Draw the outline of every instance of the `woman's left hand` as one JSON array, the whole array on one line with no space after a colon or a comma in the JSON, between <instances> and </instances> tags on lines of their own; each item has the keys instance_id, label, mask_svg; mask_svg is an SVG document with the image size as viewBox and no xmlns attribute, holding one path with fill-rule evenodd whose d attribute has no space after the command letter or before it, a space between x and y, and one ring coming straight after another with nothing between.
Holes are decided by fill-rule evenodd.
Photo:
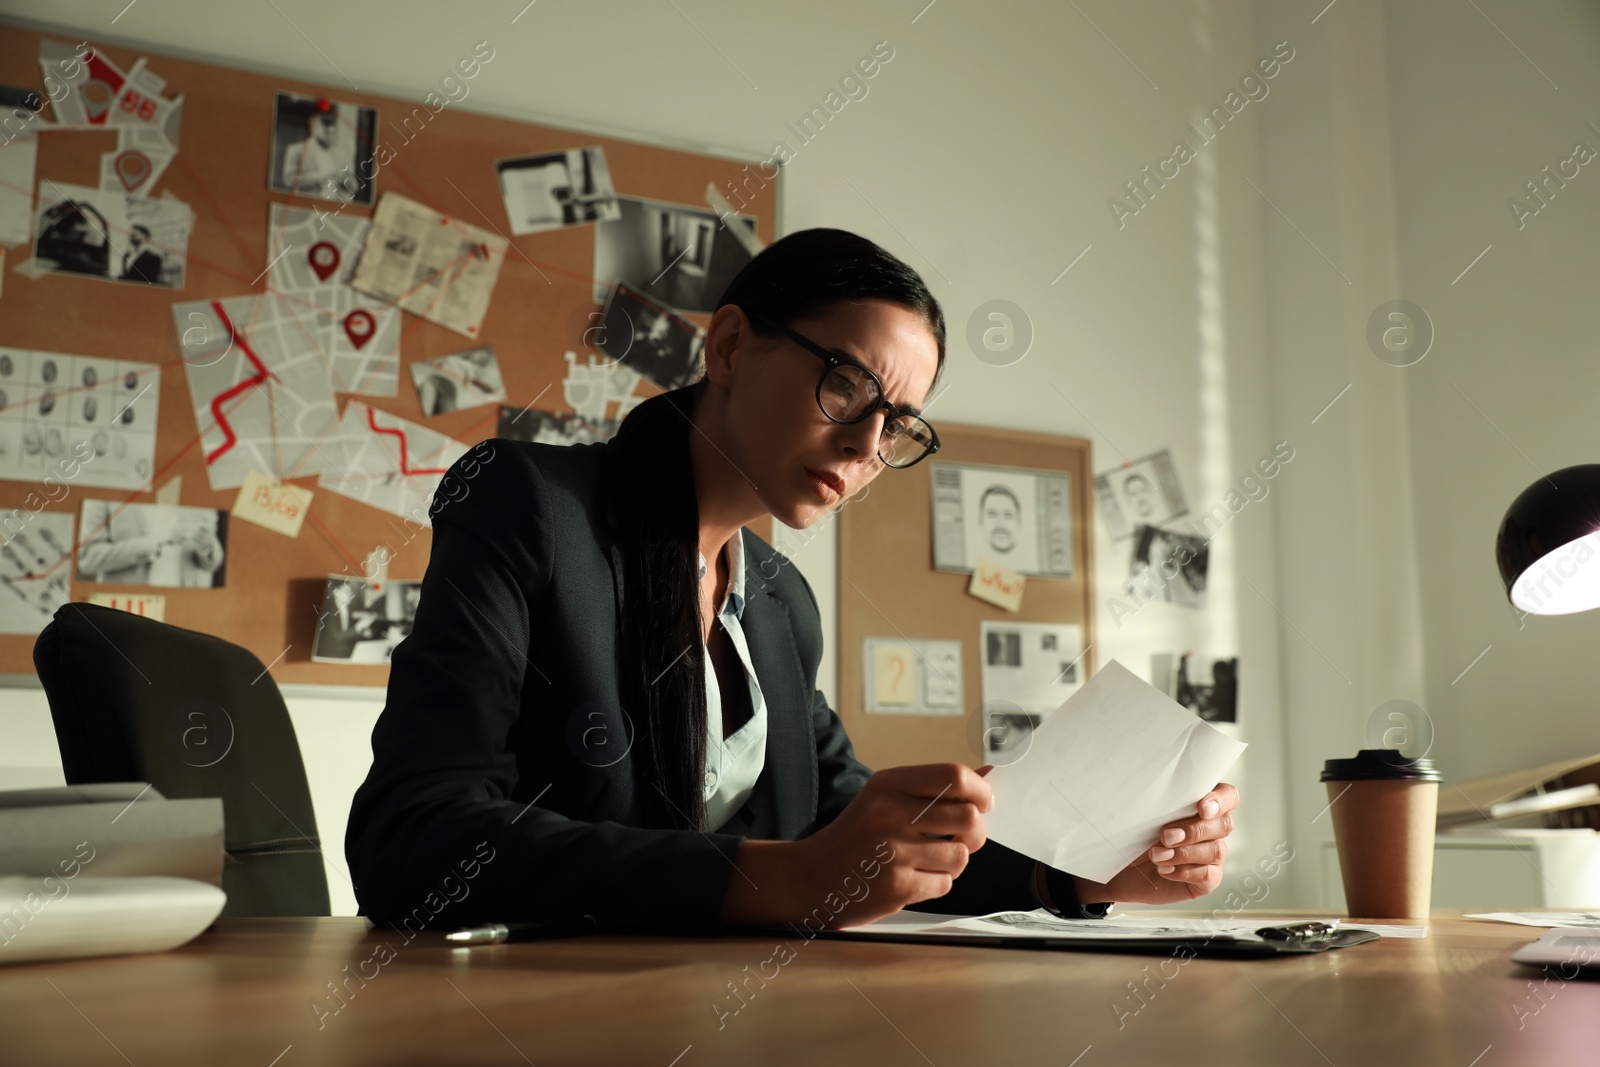
<instances>
[{"instance_id":1,"label":"woman's left hand","mask_svg":"<svg viewBox=\"0 0 1600 1067\"><path fill-rule=\"evenodd\" d=\"M1206 895L1220 886L1233 823L1231 813L1240 803L1238 790L1229 783L1220 783L1197 802L1197 815L1166 824L1162 829L1159 843L1145 850L1138 859L1113 877L1109 883L1097 883L1074 875L1081 902L1121 901L1152 904L1180 903Z\"/></svg>"}]
</instances>

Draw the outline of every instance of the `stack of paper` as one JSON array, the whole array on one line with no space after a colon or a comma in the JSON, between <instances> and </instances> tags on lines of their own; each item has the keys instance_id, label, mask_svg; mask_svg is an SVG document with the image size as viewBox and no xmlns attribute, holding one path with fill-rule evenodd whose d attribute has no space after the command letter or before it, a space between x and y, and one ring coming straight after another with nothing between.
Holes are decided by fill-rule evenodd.
<instances>
[{"instance_id":1,"label":"stack of paper","mask_svg":"<svg viewBox=\"0 0 1600 1067\"><path fill-rule=\"evenodd\" d=\"M221 889L197 880L159 876L111 877L11 876L0 876L0 963L164 951L183 945L203 931L219 916L227 897Z\"/></svg>"},{"instance_id":2,"label":"stack of paper","mask_svg":"<svg viewBox=\"0 0 1600 1067\"><path fill-rule=\"evenodd\" d=\"M168 800L146 782L98 784L0 792L0 963L165 950L186 942L208 927L221 911L227 897L220 887L223 858L223 812L221 798Z\"/></svg>"},{"instance_id":3,"label":"stack of paper","mask_svg":"<svg viewBox=\"0 0 1600 1067\"><path fill-rule=\"evenodd\" d=\"M54 875L67 873L72 860L92 868L86 872L96 877L155 875L195 879L220 888L224 851L223 811L221 798L167 799L147 782L123 782L8 791L0 791L0 874Z\"/></svg>"}]
</instances>

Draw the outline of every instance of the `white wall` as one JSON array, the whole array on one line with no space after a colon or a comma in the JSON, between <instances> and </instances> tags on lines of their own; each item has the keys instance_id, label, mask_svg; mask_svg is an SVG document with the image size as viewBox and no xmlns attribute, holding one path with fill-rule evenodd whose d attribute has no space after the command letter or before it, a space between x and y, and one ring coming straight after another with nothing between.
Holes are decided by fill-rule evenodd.
<instances>
[{"instance_id":1,"label":"white wall","mask_svg":"<svg viewBox=\"0 0 1600 1067\"><path fill-rule=\"evenodd\" d=\"M1421 704L1435 733L1432 749L1448 782L1600 751L1600 730L1580 664L1600 629L1595 616L1518 619L1499 582L1492 549L1499 522L1511 500L1542 473L1596 459L1593 405L1600 369L1590 353L1595 314L1582 286L1595 276L1594 224L1600 220L1600 179L1581 175L1521 231L1506 202L1543 168L1569 156L1577 139L1600 148L1594 57L1600 42L1600 13L1587 2L1528 5L1406 2L1340 3L1311 27L1297 6L1258 2L1259 33L1306 36L1309 82L1286 87L1286 108L1266 116L1262 173L1283 215L1269 220L1267 318L1271 338L1275 425L1308 441L1301 477L1285 484L1278 512L1283 599L1289 834L1327 838L1326 793L1314 780L1323 758L1354 752L1377 706L1397 697ZM1436 334L1431 351L1416 365L1397 368L1376 359L1366 336L1368 319L1380 303L1408 299L1426 309ZM1306 422L1348 385L1349 392L1311 427Z\"/></svg>"},{"instance_id":2,"label":"white wall","mask_svg":"<svg viewBox=\"0 0 1600 1067\"><path fill-rule=\"evenodd\" d=\"M1524 234L1507 233L1503 199L1578 135L1593 91L1594 17L1585 5L1480 5L1559 75L1555 94L1477 13L1438 1L1343 0L1330 8L1280 0L961 4L877 2L763 9L727 0L617 6L534 4L458 2L444 21L432 3L334 4L220 5L183 0L122 6L86 0L7 0L15 15L324 82L417 97L476 40L497 49L467 104L562 124L627 132L765 158L781 138L797 153L784 175L783 230L834 225L868 234L925 273L950 318L949 388L929 411L932 418L1090 437L1098 470L1171 446L1195 511L1217 505L1282 440L1296 456L1212 541L1212 599L1203 613L1155 602L1119 623L1109 604L1127 573L1126 550L1094 524L1100 664L1114 657L1144 675L1152 652L1184 649L1241 655L1239 736L1252 745L1233 776L1245 795L1234 846L1235 874L1283 838L1305 856L1269 903L1296 907L1313 899L1315 843L1330 833L1316 774L1324 757L1354 754L1372 709L1396 696L1426 704L1439 726L1438 754L1452 779L1598 745L1570 667L1595 620L1532 620L1520 635L1495 585L1489 544L1501 509L1535 473L1451 386L1458 383L1542 469L1584 459L1578 406L1593 395L1594 362L1578 365L1588 316L1566 307L1572 279L1590 279L1595 198L1582 177ZM341 831L349 791L365 771L372 708L295 706L324 836ZM1438 310L1439 347L1415 368L1380 364L1364 340L1371 309L1399 296ZM1021 305L1037 335L1026 359L1003 369L979 361L964 342L967 317L995 297ZM783 123L806 112L880 39L895 57L810 145L799 146ZM1295 56L1208 146L1188 129L1283 40ZM1183 138L1198 156L1120 228L1106 202ZM823 604L828 652L822 686L835 693L836 556L831 531L796 552ZM1457 287L1447 283L1489 241L1497 248ZM1496 646L1458 686L1448 682L1489 641Z\"/></svg>"},{"instance_id":3,"label":"white wall","mask_svg":"<svg viewBox=\"0 0 1600 1067\"><path fill-rule=\"evenodd\" d=\"M1366 724L1377 707L1392 699L1421 701L1422 677L1403 376L1368 350L1366 322L1375 306L1394 297L1396 284L1386 51L1379 3L1339 3L1321 16L1280 4L1258 3L1261 39L1296 41L1298 56L1278 109L1262 114L1263 162L1258 200L1265 206L1266 308L1272 376L1272 417L1276 435L1298 443L1295 464L1283 476L1277 507L1280 586L1274 603L1283 636L1285 742L1281 764L1288 783L1286 835L1307 862L1294 867L1296 894L1309 901L1316 874L1311 843L1332 837L1326 790L1317 779L1325 758L1351 756L1366 743Z\"/></svg>"},{"instance_id":4,"label":"white wall","mask_svg":"<svg viewBox=\"0 0 1600 1067\"><path fill-rule=\"evenodd\" d=\"M1600 638L1600 614L1520 619L1507 602L1494 565L1494 537L1509 502L1541 475L1570 465L1600 461L1600 429L1595 418L1600 372L1595 352L1600 309L1591 294L1600 269L1600 160L1584 166L1522 229L1507 202L1514 196L1538 206L1523 185L1572 155L1575 141L1599 152L1600 82L1600 9L1587 2L1484 6L1515 47L1481 17L1440 0L1410 1L1390 7L1388 26L1394 49L1406 61L1393 63L1395 157L1402 295L1429 309L1439 329L1436 351L1405 372L1415 474L1427 706L1437 725L1437 753L1457 778L1600 752L1600 722L1588 669ZM1450 283L1487 245L1492 247L1460 282Z\"/></svg>"}]
</instances>

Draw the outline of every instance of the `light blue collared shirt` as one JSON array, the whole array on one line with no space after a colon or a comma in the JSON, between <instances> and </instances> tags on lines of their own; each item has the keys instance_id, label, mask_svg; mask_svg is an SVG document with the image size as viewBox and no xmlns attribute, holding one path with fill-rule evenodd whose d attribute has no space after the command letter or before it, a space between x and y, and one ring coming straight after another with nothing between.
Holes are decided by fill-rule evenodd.
<instances>
[{"instance_id":1,"label":"light blue collared shirt","mask_svg":"<svg viewBox=\"0 0 1600 1067\"><path fill-rule=\"evenodd\" d=\"M718 619L731 641L744 668L752 710L751 718L724 741L721 690L707 644L701 643L705 663L708 734L705 785L708 830L719 830L747 801L764 766L767 725L766 707L740 622L745 602L745 579L743 533L742 529L728 542L725 552L730 574L728 592L718 612ZM702 552L699 558L701 578L706 574L707 562Z\"/></svg>"}]
</instances>

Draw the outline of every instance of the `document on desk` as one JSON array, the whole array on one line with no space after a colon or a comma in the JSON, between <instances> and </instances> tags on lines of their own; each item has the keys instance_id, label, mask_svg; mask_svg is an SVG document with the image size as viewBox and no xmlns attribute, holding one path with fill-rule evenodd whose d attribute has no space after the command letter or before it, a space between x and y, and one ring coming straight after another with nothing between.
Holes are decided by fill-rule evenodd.
<instances>
[{"instance_id":1,"label":"document on desk","mask_svg":"<svg viewBox=\"0 0 1600 1067\"><path fill-rule=\"evenodd\" d=\"M1110 916L1098 919L1063 919L1041 908L1030 911L1002 911L984 915L944 919L926 924L904 921L880 921L849 928L854 931L877 933L904 933L957 935L978 933L990 936L1029 938L1051 935L1076 939L1115 940L1166 940L1198 936L1262 940L1255 931L1271 923L1264 920L1249 922L1186 918L1167 919L1132 915ZM889 919L912 913L902 912Z\"/></svg>"},{"instance_id":2,"label":"document on desk","mask_svg":"<svg viewBox=\"0 0 1600 1067\"><path fill-rule=\"evenodd\" d=\"M1543 912L1498 912L1465 914L1464 918L1494 921L1535 927L1554 928L1579 928L1600 929L1600 912L1547 911Z\"/></svg>"},{"instance_id":3,"label":"document on desk","mask_svg":"<svg viewBox=\"0 0 1600 1067\"><path fill-rule=\"evenodd\" d=\"M1107 882L1156 842L1161 825L1197 813L1197 801L1218 783L1248 745L1230 738L1112 659L1032 732L1029 747L1011 763L994 767L987 775L995 803L985 817L987 837L1055 868L1097 882Z\"/></svg>"},{"instance_id":4,"label":"document on desk","mask_svg":"<svg viewBox=\"0 0 1600 1067\"><path fill-rule=\"evenodd\" d=\"M1008 938L1031 938L1054 936L1076 940L1128 941L1133 940L1169 940L1200 937L1253 941L1265 940L1258 932L1261 928L1307 921L1303 918L1290 919L1258 917L1219 919L1133 914L1112 915L1099 919L1064 919L1040 908L1030 911L1001 911L978 916L951 916L903 910L870 923L844 928L853 933L889 936L908 934L959 937L972 934ZM1340 929L1372 931L1384 937L1426 938L1426 926L1354 924L1328 916L1323 921L1337 923Z\"/></svg>"}]
</instances>

